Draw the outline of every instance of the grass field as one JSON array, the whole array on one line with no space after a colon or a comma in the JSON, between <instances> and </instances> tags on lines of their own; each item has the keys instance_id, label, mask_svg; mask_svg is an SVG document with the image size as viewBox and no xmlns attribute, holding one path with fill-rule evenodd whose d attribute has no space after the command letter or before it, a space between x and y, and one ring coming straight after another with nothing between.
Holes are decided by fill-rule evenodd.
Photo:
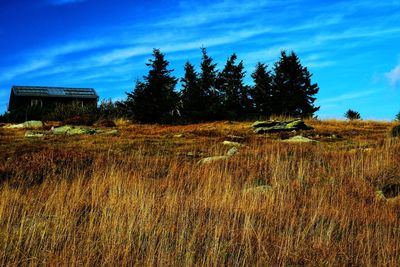
<instances>
[{"instance_id":1,"label":"grass field","mask_svg":"<svg viewBox=\"0 0 400 267\"><path fill-rule=\"evenodd\" d=\"M294 134L255 135L250 128L251 123L240 122L223 122L182 126L127 125L118 127L119 136L88 135L76 136L48 136L41 138L25 138L23 130L0 129L0 266L30 266L41 265L64 266L123 266L127 265L176 266L206 265L257 266L338 266L400 266L400 198L387 199L376 193L386 184L394 182L400 183L400 142L388 136L393 123L381 122L305 121L316 129L301 133L319 143L291 144L279 141ZM196 163L203 157L225 154L229 148L221 143L225 140L239 141L247 147L239 148L239 153L229 159L202 165Z\"/></svg>"}]
</instances>

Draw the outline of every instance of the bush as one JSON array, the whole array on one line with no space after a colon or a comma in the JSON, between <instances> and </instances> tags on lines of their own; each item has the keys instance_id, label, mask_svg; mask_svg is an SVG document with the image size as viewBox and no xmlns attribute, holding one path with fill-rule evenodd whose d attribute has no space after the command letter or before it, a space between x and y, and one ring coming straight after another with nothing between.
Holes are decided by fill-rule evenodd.
<instances>
[{"instance_id":1,"label":"bush","mask_svg":"<svg viewBox=\"0 0 400 267\"><path fill-rule=\"evenodd\" d=\"M391 136L394 137L400 137L400 125L396 125L398 126L394 126L391 131Z\"/></svg>"},{"instance_id":2,"label":"bush","mask_svg":"<svg viewBox=\"0 0 400 267\"><path fill-rule=\"evenodd\" d=\"M356 120L360 120L361 118L361 116L359 112L349 109L344 115L347 119L351 121Z\"/></svg>"},{"instance_id":3,"label":"bush","mask_svg":"<svg viewBox=\"0 0 400 267\"><path fill-rule=\"evenodd\" d=\"M84 105L80 102L73 102L69 104L56 104L52 110L45 115L43 119L47 120L56 121L62 121L66 124L83 125L92 125L99 118L99 114L96 105Z\"/></svg>"},{"instance_id":4,"label":"bush","mask_svg":"<svg viewBox=\"0 0 400 267\"><path fill-rule=\"evenodd\" d=\"M400 123L400 112L398 112L395 117L395 121L399 121Z\"/></svg>"}]
</instances>

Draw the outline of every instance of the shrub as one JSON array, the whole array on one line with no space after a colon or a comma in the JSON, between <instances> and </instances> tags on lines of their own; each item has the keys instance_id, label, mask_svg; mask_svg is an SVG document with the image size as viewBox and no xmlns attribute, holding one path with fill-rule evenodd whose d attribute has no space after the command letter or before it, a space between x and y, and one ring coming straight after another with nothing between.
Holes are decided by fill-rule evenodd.
<instances>
[{"instance_id":1,"label":"shrub","mask_svg":"<svg viewBox=\"0 0 400 267\"><path fill-rule=\"evenodd\" d=\"M344 115L347 119L352 121L353 120L360 120L361 118L361 116L359 112L349 109Z\"/></svg>"},{"instance_id":2,"label":"shrub","mask_svg":"<svg viewBox=\"0 0 400 267\"><path fill-rule=\"evenodd\" d=\"M394 126L391 131L391 136L394 137L399 137L400 135L400 125L396 125L398 126Z\"/></svg>"},{"instance_id":3,"label":"shrub","mask_svg":"<svg viewBox=\"0 0 400 267\"><path fill-rule=\"evenodd\" d=\"M70 124L91 125L98 119L99 115L96 105L84 105L80 102L73 102L68 104L56 104L53 109L44 116L44 120L62 121L66 124Z\"/></svg>"},{"instance_id":4,"label":"shrub","mask_svg":"<svg viewBox=\"0 0 400 267\"><path fill-rule=\"evenodd\" d=\"M398 112L395 117L395 121L400 121L400 112Z\"/></svg>"}]
</instances>

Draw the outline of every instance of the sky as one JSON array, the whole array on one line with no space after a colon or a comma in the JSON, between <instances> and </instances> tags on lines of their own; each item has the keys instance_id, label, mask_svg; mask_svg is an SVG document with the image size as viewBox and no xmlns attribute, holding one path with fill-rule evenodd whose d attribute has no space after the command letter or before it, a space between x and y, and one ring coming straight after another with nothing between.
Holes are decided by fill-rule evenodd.
<instances>
[{"instance_id":1,"label":"sky","mask_svg":"<svg viewBox=\"0 0 400 267\"><path fill-rule=\"evenodd\" d=\"M281 50L297 52L302 64L313 74L312 80L320 86L316 104L322 106L316 115L323 119L342 119L344 112L350 108L360 112L364 119L392 120L400 110L400 0L341 0L337 1L295 0L212 0L195 1L165 0L0 0L0 114L7 110L11 85L83 87L95 88L101 99L121 100L125 98L125 93L133 90L136 81L149 71L145 64L151 56L153 48L159 48L165 54L176 77L182 77L184 63L189 60L199 68L201 53L200 47L206 47L209 54L222 69L228 57L235 52L245 65L247 73L246 82L252 84L250 76L257 62L267 63L271 69L279 57Z\"/></svg>"}]
</instances>

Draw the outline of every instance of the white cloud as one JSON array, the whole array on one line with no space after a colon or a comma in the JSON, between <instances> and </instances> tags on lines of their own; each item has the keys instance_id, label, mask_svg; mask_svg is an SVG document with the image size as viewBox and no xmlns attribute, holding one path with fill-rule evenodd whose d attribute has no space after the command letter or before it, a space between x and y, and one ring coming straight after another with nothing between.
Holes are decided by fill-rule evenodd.
<instances>
[{"instance_id":1,"label":"white cloud","mask_svg":"<svg viewBox=\"0 0 400 267\"><path fill-rule=\"evenodd\" d=\"M393 69L390 72L386 73L386 77L387 77L391 85L391 86L395 87L396 86L400 83L400 64Z\"/></svg>"},{"instance_id":2,"label":"white cloud","mask_svg":"<svg viewBox=\"0 0 400 267\"><path fill-rule=\"evenodd\" d=\"M334 104L340 102L364 98L373 95L377 93L382 90L369 90L365 91L357 91L329 98L327 98L319 100L317 104L319 105L324 104L322 105L330 104Z\"/></svg>"},{"instance_id":3,"label":"white cloud","mask_svg":"<svg viewBox=\"0 0 400 267\"><path fill-rule=\"evenodd\" d=\"M22 65L17 66L5 71L2 73L0 73L0 80L4 81L5 80L7 81L12 79L17 76L35 71L43 68L48 66L52 63L51 60L47 59L42 59L44 60L33 60L29 62Z\"/></svg>"}]
</instances>

